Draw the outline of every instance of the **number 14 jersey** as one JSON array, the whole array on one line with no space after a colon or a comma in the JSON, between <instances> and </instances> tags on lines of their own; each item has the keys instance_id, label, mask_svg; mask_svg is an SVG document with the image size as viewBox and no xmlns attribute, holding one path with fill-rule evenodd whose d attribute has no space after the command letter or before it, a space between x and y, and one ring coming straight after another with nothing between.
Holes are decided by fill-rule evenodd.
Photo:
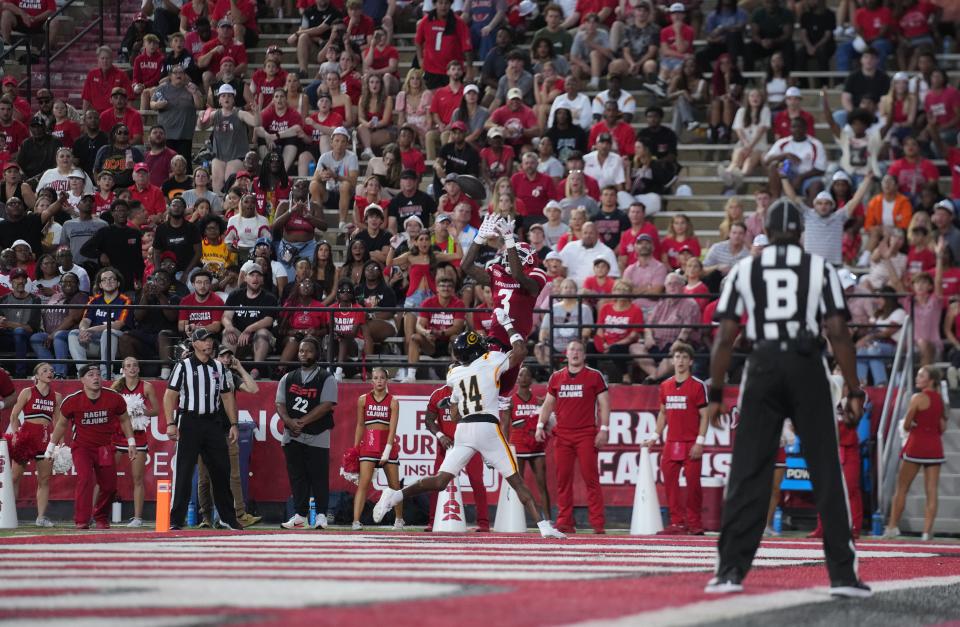
<instances>
[{"instance_id":1,"label":"number 14 jersey","mask_svg":"<svg viewBox=\"0 0 960 627\"><path fill-rule=\"evenodd\" d=\"M499 417L499 398L500 378L509 367L509 353L493 351L485 354L470 364L454 366L448 372L446 382L452 391L451 398L452 405L456 406L461 419L474 414L489 414L495 417Z\"/></svg>"}]
</instances>

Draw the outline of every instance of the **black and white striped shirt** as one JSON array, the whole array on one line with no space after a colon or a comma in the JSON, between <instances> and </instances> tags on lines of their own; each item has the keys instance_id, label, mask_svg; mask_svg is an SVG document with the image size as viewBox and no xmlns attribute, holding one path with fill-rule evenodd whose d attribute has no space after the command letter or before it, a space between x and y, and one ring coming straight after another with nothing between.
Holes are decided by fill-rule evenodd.
<instances>
[{"instance_id":1,"label":"black and white striped shirt","mask_svg":"<svg viewBox=\"0 0 960 627\"><path fill-rule=\"evenodd\" d=\"M819 337L821 320L835 314L849 316L841 284L835 268L818 255L807 253L797 245L770 245L760 255L742 260L734 266L726 279L713 320L731 319L739 322L743 314L747 313L746 334L748 339L781 341L798 338L802 331Z\"/></svg>"},{"instance_id":2,"label":"black and white striped shirt","mask_svg":"<svg viewBox=\"0 0 960 627\"><path fill-rule=\"evenodd\" d=\"M179 393L179 408L181 412L190 412L202 415L217 414L221 401L220 394L234 391L232 377L228 377L224 367L217 359L210 359L205 363L200 361L194 354L176 363L169 379L167 388Z\"/></svg>"}]
</instances>

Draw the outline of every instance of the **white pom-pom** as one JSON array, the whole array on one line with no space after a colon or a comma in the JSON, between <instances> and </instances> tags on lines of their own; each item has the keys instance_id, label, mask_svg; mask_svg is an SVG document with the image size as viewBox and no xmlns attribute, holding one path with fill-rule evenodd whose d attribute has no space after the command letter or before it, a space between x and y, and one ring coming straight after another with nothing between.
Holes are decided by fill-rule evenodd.
<instances>
[{"instance_id":1,"label":"white pom-pom","mask_svg":"<svg viewBox=\"0 0 960 627\"><path fill-rule=\"evenodd\" d=\"M124 395L127 408L127 412L132 418L145 415L146 411L144 400L139 394L131 394L129 395Z\"/></svg>"},{"instance_id":2,"label":"white pom-pom","mask_svg":"<svg viewBox=\"0 0 960 627\"><path fill-rule=\"evenodd\" d=\"M69 446L59 445L54 450L52 458L53 462L52 470L54 474L70 474L73 469L73 465L72 452Z\"/></svg>"},{"instance_id":3,"label":"white pom-pom","mask_svg":"<svg viewBox=\"0 0 960 627\"><path fill-rule=\"evenodd\" d=\"M359 473L354 473L346 472L341 466L340 471L341 477L355 485L359 485Z\"/></svg>"},{"instance_id":4,"label":"white pom-pom","mask_svg":"<svg viewBox=\"0 0 960 627\"><path fill-rule=\"evenodd\" d=\"M131 424L133 429L137 431L146 431L149 429L151 420L149 416L141 415L136 416L131 416Z\"/></svg>"}]
</instances>

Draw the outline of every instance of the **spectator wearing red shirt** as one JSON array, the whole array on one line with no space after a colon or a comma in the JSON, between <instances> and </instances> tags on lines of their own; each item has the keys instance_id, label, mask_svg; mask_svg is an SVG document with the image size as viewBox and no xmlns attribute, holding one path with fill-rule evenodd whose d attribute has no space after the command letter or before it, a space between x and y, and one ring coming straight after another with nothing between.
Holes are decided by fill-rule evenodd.
<instances>
[{"instance_id":1,"label":"spectator wearing red shirt","mask_svg":"<svg viewBox=\"0 0 960 627\"><path fill-rule=\"evenodd\" d=\"M532 152L528 152L523 155L520 172L514 173L510 180L515 197L523 203L523 211L521 215L535 220L542 216L546 202L557 199L557 193L554 181L548 174L537 172L538 157Z\"/></svg>"},{"instance_id":2,"label":"spectator wearing red shirt","mask_svg":"<svg viewBox=\"0 0 960 627\"><path fill-rule=\"evenodd\" d=\"M24 124L14 119L13 114L13 105L9 99L3 98L0 101L0 159L5 160L14 160L24 140L29 137L29 131Z\"/></svg>"},{"instance_id":3,"label":"spectator wearing red shirt","mask_svg":"<svg viewBox=\"0 0 960 627\"><path fill-rule=\"evenodd\" d=\"M258 143L264 144L269 151L278 150L282 156L284 168L288 170L296 160L301 148L300 138L307 136L304 129L305 124L299 112L288 106L287 94L285 89L276 89L273 93L272 102L273 106L265 108L261 116L261 124L255 128L254 134L258 139Z\"/></svg>"},{"instance_id":4,"label":"spectator wearing red shirt","mask_svg":"<svg viewBox=\"0 0 960 627\"><path fill-rule=\"evenodd\" d=\"M603 355L629 356L629 346L641 338L642 328L635 325L642 325L644 321L642 310L629 298L634 289L630 282L623 279L619 279L614 282L612 292L619 298L601 300L596 321L598 328L594 336L590 359L591 366L600 370L599 362L603 360ZM630 361L628 357L610 359L610 366L604 370L609 373L609 380L628 384L632 382L629 372Z\"/></svg>"},{"instance_id":5,"label":"spectator wearing red shirt","mask_svg":"<svg viewBox=\"0 0 960 627\"><path fill-rule=\"evenodd\" d=\"M414 146L414 141L417 135L416 129L409 125L405 125L400 129L398 137L397 144L401 156L402 170L413 170L418 176L422 176L426 170L425 157L423 153Z\"/></svg>"},{"instance_id":6,"label":"spectator wearing red shirt","mask_svg":"<svg viewBox=\"0 0 960 627\"><path fill-rule=\"evenodd\" d=\"M398 71L399 63L399 53L395 46L390 45L384 30L380 28L373 32L373 40L363 53L362 60L364 75L375 74L381 75L389 94L398 93L400 86Z\"/></svg>"},{"instance_id":7,"label":"spectator wearing red shirt","mask_svg":"<svg viewBox=\"0 0 960 627\"><path fill-rule=\"evenodd\" d=\"M203 48L211 39L213 35L211 24L209 19L205 16L201 16L196 19L191 30L187 31L184 40L184 46L187 52L195 59L201 52Z\"/></svg>"},{"instance_id":8,"label":"spectator wearing red shirt","mask_svg":"<svg viewBox=\"0 0 960 627\"><path fill-rule=\"evenodd\" d=\"M950 144L956 143L957 132L960 128L960 91L948 84L946 74L940 69L934 69L930 77L930 86L923 103L928 125L921 135L921 140L931 137L938 133L943 141Z\"/></svg>"},{"instance_id":9,"label":"spectator wearing red shirt","mask_svg":"<svg viewBox=\"0 0 960 627\"><path fill-rule=\"evenodd\" d=\"M129 129L129 142L134 145L142 144L144 131L142 117L139 111L129 106L128 101L128 91L122 87L114 87L111 93L111 107L100 111L100 124L102 128L111 129L118 124L123 124Z\"/></svg>"},{"instance_id":10,"label":"spectator wearing red shirt","mask_svg":"<svg viewBox=\"0 0 960 627\"><path fill-rule=\"evenodd\" d=\"M567 21L576 17L582 25L588 15L593 14L597 16L599 23L601 23L608 29L612 26L616 18L615 11L618 6L617 0L577 0L575 6L574 13Z\"/></svg>"},{"instance_id":11,"label":"spectator wearing red shirt","mask_svg":"<svg viewBox=\"0 0 960 627\"><path fill-rule=\"evenodd\" d=\"M890 8L881 4L880 0L866 0L865 5L854 12L853 24L856 32L870 48L876 51L878 59L878 66L881 71L885 69L885 63L887 58L894 50L892 41L896 34L897 26L892 12ZM859 56L852 40L838 45L836 57L836 66L838 71L847 72L851 70L853 59Z\"/></svg>"},{"instance_id":12,"label":"spectator wearing red shirt","mask_svg":"<svg viewBox=\"0 0 960 627\"><path fill-rule=\"evenodd\" d=\"M142 52L134 59L132 64L133 90L134 94L142 94L148 89L158 85L162 77L165 58L164 52L160 50L160 42L158 37L152 33L144 36L144 46ZM141 104L141 109L149 109L149 97L146 102Z\"/></svg>"},{"instance_id":13,"label":"spectator wearing red shirt","mask_svg":"<svg viewBox=\"0 0 960 627\"><path fill-rule=\"evenodd\" d=\"M331 320L334 338L337 348L337 362L345 362L349 356L357 355L357 346L355 340L366 336L366 324L367 314L361 305L355 301L354 283L348 279L341 279L338 284L336 309L331 314ZM345 375L343 368L338 366L335 371L335 376L338 381L342 381ZM364 351L372 350L371 342L364 342Z\"/></svg>"},{"instance_id":14,"label":"spectator wearing red shirt","mask_svg":"<svg viewBox=\"0 0 960 627\"><path fill-rule=\"evenodd\" d=\"M694 349L689 345L677 341L671 349L675 375L660 384L660 409L657 420L655 438L642 444L648 447L660 440L666 428L667 436L661 455L661 469L670 512L670 525L661 533L703 535L701 478L703 450L707 428L707 394L704 382L692 376L691 369L694 357ZM686 503L682 503L678 477L682 468L686 479Z\"/></svg>"},{"instance_id":15,"label":"spectator wearing red shirt","mask_svg":"<svg viewBox=\"0 0 960 627\"><path fill-rule=\"evenodd\" d=\"M354 51L359 53L367 47L374 33L376 26L373 19L369 16L364 14L361 0L349 0L346 5L346 9L347 15L345 20L346 26L346 37Z\"/></svg>"},{"instance_id":16,"label":"spectator wearing red shirt","mask_svg":"<svg viewBox=\"0 0 960 627\"><path fill-rule=\"evenodd\" d=\"M111 107L111 99L114 87L122 87L130 97L134 94L127 73L113 65L114 55L112 49L106 46L102 46L97 49L97 67L88 73L83 86L82 92L83 106L84 110L93 109L100 112ZM101 120L101 128L111 128L105 125Z\"/></svg>"},{"instance_id":17,"label":"spectator wearing red shirt","mask_svg":"<svg viewBox=\"0 0 960 627\"><path fill-rule=\"evenodd\" d=\"M417 24L414 42L417 48L417 58L420 66L424 71L424 83L428 89L434 90L448 83L447 70L451 61L455 60L466 66L466 76L468 81L472 75L472 47L469 29L463 20L451 11L452 0L436 0L434 10L425 15Z\"/></svg>"},{"instance_id":18,"label":"spectator wearing red shirt","mask_svg":"<svg viewBox=\"0 0 960 627\"><path fill-rule=\"evenodd\" d=\"M807 126L807 135L815 135L815 121L812 115L801 108L802 95L799 88L792 87L787 89L785 98L786 108L780 111L774 116L773 123L773 128L776 138L780 139L791 135L791 125L794 118L799 117L805 121Z\"/></svg>"},{"instance_id":19,"label":"spectator wearing red shirt","mask_svg":"<svg viewBox=\"0 0 960 627\"><path fill-rule=\"evenodd\" d=\"M150 166L143 161L134 165L133 174L134 185L129 188L131 199L139 201L143 206L152 225L156 225L164 220L167 208L165 196L160 188L150 182Z\"/></svg>"},{"instance_id":20,"label":"spectator wearing red shirt","mask_svg":"<svg viewBox=\"0 0 960 627\"><path fill-rule=\"evenodd\" d=\"M439 472L440 467L445 458L445 452L453 447L457 423L453 421L450 410L450 402L451 388L445 385L433 391L429 399L424 419L425 426L436 437L438 442L434 472ZM477 532L489 532L489 517L486 488L484 482L482 457L475 454L464 470L470 483L476 508ZM425 532L431 532L437 502L437 492L431 492L428 522Z\"/></svg>"},{"instance_id":21,"label":"spectator wearing red shirt","mask_svg":"<svg viewBox=\"0 0 960 627\"><path fill-rule=\"evenodd\" d=\"M631 125L622 120L617 102L609 99L604 105L603 118L591 127L588 142L588 146L595 146L599 135L603 133L609 133L613 139L612 151L624 157L633 157L635 153L636 133Z\"/></svg>"},{"instance_id":22,"label":"spectator wearing red shirt","mask_svg":"<svg viewBox=\"0 0 960 627\"><path fill-rule=\"evenodd\" d=\"M582 152L578 151L571 151L568 155L566 162L566 172L580 171L584 181L584 187L587 195L597 201L600 199L600 186L596 179L582 172L585 165ZM567 178L563 178L558 185L558 189L563 190L567 190Z\"/></svg>"},{"instance_id":23,"label":"spectator wearing red shirt","mask_svg":"<svg viewBox=\"0 0 960 627\"><path fill-rule=\"evenodd\" d=\"M211 9L210 19L214 22L221 23L226 20L232 23L235 31L236 39L243 42L243 47L255 47L258 41L257 9L256 3L249 0L216 0Z\"/></svg>"},{"instance_id":24,"label":"spectator wearing red shirt","mask_svg":"<svg viewBox=\"0 0 960 627\"><path fill-rule=\"evenodd\" d=\"M538 118L534 110L523 103L523 95L521 90L515 87L507 91L507 103L494 111L485 123L486 128L500 127L504 129L505 142L512 147L519 155L531 150L531 142L534 137L538 137L541 133Z\"/></svg>"},{"instance_id":25,"label":"spectator wearing red shirt","mask_svg":"<svg viewBox=\"0 0 960 627\"><path fill-rule=\"evenodd\" d=\"M566 350L567 366L551 375L536 431L536 440L545 441L545 428L552 411L556 416L556 425L552 432L555 442L555 461L557 476L557 529L563 532L575 532L573 513L573 473L575 464L579 464L587 495L589 521L595 533L603 534L605 521L603 499L598 473L598 450L608 442L610 407L607 386L601 373L585 364L585 346L578 338L570 341Z\"/></svg>"},{"instance_id":26,"label":"spectator wearing red shirt","mask_svg":"<svg viewBox=\"0 0 960 627\"><path fill-rule=\"evenodd\" d=\"M88 529L91 514L98 529L109 529L110 507L115 497L117 476L113 451L113 436L121 429L128 442L127 452L131 462L136 456L136 442L123 395L103 387L98 364L87 364L78 368L82 389L65 397L55 415L55 423L46 452L46 457L50 457L56 444L61 442L70 422L72 425L73 437L71 448L76 476L74 518L76 529ZM93 499L94 485L99 485L99 495L94 505ZM102 453L109 450L108 456Z\"/></svg>"},{"instance_id":27,"label":"spectator wearing red shirt","mask_svg":"<svg viewBox=\"0 0 960 627\"><path fill-rule=\"evenodd\" d=\"M219 334L222 330L222 310L211 308L224 305L223 301L213 290L213 275L205 269L200 269L193 273L191 280L194 291L180 300L179 305L184 308L178 310L178 333L189 337L196 328L203 328L211 334ZM161 374L161 378L168 378L169 372L166 377Z\"/></svg>"},{"instance_id":28,"label":"spectator wearing red shirt","mask_svg":"<svg viewBox=\"0 0 960 627\"><path fill-rule=\"evenodd\" d=\"M902 3L898 18L898 25L899 44L897 50L898 68L916 68L919 53L926 48L933 48L935 44L931 30L931 17L936 15L937 9L929 0L908 0L908 2Z\"/></svg>"},{"instance_id":29,"label":"spectator wearing red shirt","mask_svg":"<svg viewBox=\"0 0 960 627\"><path fill-rule=\"evenodd\" d=\"M12 42L12 32L15 31L31 35L38 35L43 33L43 27L46 21L57 9L55 0L5 0L0 6L0 36L4 42ZM53 21L50 25L50 42L59 42L59 21Z\"/></svg>"},{"instance_id":30,"label":"spectator wearing red shirt","mask_svg":"<svg viewBox=\"0 0 960 627\"><path fill-rule=\"evenodd\" d=\"M447 309L457 310L465 308L464 302L455 296L455 285L451 279L440 279L436 281L437 295L427 298L421 305L425 310L436 309L441 311L421 311L415 322L415 332L411 335L408 350L408 359L411 365L406 371L405 382L416 382L416 366L422 354L432 357L449 355L449 342L465 329L465 311L443 311Z\"/></svg>"},{"instance_id":31,"label":"spectator wearing red shirt","mask_svg":"<svg viewBox=\"0 0 960 627\"><path fill-rule=\"evenodd\" d=\"M437 154L441 144L449 143L449 127L452 122L453 114L459 107L463 98L464 88L463 81L464 71L463 64L458 60L451 60L447 66L447 84L433 90L429 111L431 129L426 132L426 148L428 156Z\"/></svg>"},{"instance_id":32,"label":"spectator wearing red shirt","mask_svg":"<svg viewBox=\"0 0 960 627\"><path fill-rule=\"evenodd\" d=\"M0 90L2 90L2 96L11 100L14 108L14 118L23 123L27 124L32 116L30 104L26 99L18 95L19 81L15 76L6 76L0 83ZM45 118L49 120L49 116L45 115L41 111L37 113Z\"/></svg>"},{"instance_id":33,"label":"spectator wearing red shirt","mask_svg":"<svg viewBox=\"0 0 960 627\"><path fill-rule=\"evenodd\" d=\"M197 64L204 72L204 85L208 86L213 83L215 76L220 72L222 60L228 57L232 59L236 65L235 70L236 75L244 75L247 68L248 58L245 46L235 41L234 26L228 19L220 20L218 25L217 38L209 41L202 47L196 58Z\"/></svg>"},{"instance_id":34,"label":"spectator wearing red shirt","mask_svg":"<svg viewBox=\"0 0 960 627\"><path fill-rule=\"evenodd\" d=\"M936 183L939 178L939 171L932 161L926 159L922 156L917 138L907 136L903 141L904 156L891 164L888 170L888 174L896 179L898 188L900 192L912 199L917 198L922 187L930 182Z\"/></svg>"},{"instance_id":35,"label":"spectator wearing red shirt","mask_svg":"<svg viewBox=\"0 0 960 627\"><path fill-rule=\"evenodd\" d=\"M660 32L660 45L659 52L661 69L660 76L665 81L669 79L673 73L680 69L685 58L693 55L693 48L695 33L692 27L684 22L686 9L680 2L670 5L670 24L662 28Z\"/></svg>"},{"instance_id":36,"label":"spectator wearing red shirt","mask_svg":"<svg viewBox=\"0 0 960 627\"><path fill-rule=\"evenodd\" d=\"M207 0L186 0L180 8L180 30L184 33L188 33L195 30L195 26L198 20L202 17L206 19L210 11L210 6Z\"/></svg>"},{"instance_id":37,"label":"spectator wearing red shirt","mask_svg":"<svg viewBox=\"0 0 960 627\"><path fill-rule=\"evenodd\" d=\"M640 234L644 233L650 236L653 246L653 257L660 260L662 256L661 244L657 228L652 222L645 219L645 206L642 202L634 200L628 208L627 215L630 225L629 229L621 233L619 244L616 249L618 257L618 264L622 273L626 267L634 263L637 257L636 248L637 239Z\"/></svg>"},{"instance_id":38,"label":"spectator wearing red shirt","mask_svg":"<svg viewBox=\"0 0 960 627\"><path fill-rule=\"evenodd\" d=\"M77 122L68 117L68 109L66 104L61 100L56 100L53 105L53 129L51 134L59 140L63 146L72 149L75 142L83 134L83 130Z\"/></svg>"}]
</instances>

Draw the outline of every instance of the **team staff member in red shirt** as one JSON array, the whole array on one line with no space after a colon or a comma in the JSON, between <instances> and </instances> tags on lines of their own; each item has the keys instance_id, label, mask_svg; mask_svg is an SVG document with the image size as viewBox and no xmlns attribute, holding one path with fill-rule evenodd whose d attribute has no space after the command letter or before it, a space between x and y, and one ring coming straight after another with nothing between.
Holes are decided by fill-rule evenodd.
<instances>
[{"instance_id":1,"label":"team staff member in red shirt","mask_svg":"<svg viewBox=\"0 0 960 627\"><path fill-rule=\"evenodd\" d=\"M102 386L99 364L89 363L78 368L82 389L64 398L55 414L55 425L44 457L51 458L55 447L63 438L68 422L73 423L72 457L77 477L75 493L74 518L76 528L88 530L95 483L99 487L99 495L92 511L98 529L109 529L109 508L114 499L117 477L114 456L113 437L119 426L126 438L128 458L132 461L136 458L136 441L124 399L121 394Z\"/></svg>"},{"instance_id":2,"label":"team staff member in red shirt","mask_svg":"<svg viewBox=\"0 0 960 627\"><path fill-rule=\"evenodd\" d=\"M433 392L429 399L424 420L427 428L436 438L438 443L435 464L435 473L438 472L445 458L447 450L453 447L457 423L453 421L450 410L451 387L444 385ZM473 495L476 510L477 532L490 532L487 493L483 478L482 456L474 455L465 469ZM432 531L437 502L437 492L431 492L428 523L425 529L426 533Z\"/></svg>"},{"instance_id":3,"label":"team staff member in red shirt","mask_svg":"<svg viewBox=\"0 0 960 627\"><path fill-rule=\"evenodd\" d=\"M603 498L598 476L598 449L608 442L610 403L606 384L600 372L585 365L585 348L581 340L572 340L566 348L567 366L550 377L547 394L542 405L536 430L536 441L543 442L546 438L545 428L551 413L556 412L556 426L552 432L556 442L557 500L558 510L556 528L564 533L575 532L573 513L573 471L575 462L579 462L581 474L587 491L588 517L595 533L603 534L605 521Z\"/></svg>"},{"instance_id":4,"label":"team staff member in red shirt","mask_svg":"<svg viewBox=\"0 0 960 627\"><path fill-rule=\"evenodd\" d=\"M107 46L102 46L97 49L97 67L90 71L86 77L82 91L83 110L95 109L98 113L111 107L111 94L114 87L123 87L129 96L133 95L130 79L124 71L113 65L114 55L112 50Z\"/></svg>"},{"instance_id":5,"label":"team staff member in red shirt","mask_svg":"<svg viewBox=\"0 0 960 627\"><path fill-rule=\"evenodd\" d=\"M643 445L648 447L661 439L664 429L669 427L667 438L660 459L670 514L670 525L661 533L703 535L701 477L703 446L707 429L707 398L705 383L690 374L695 352L690 345L676 341L671 349L675 375L660 384L660 408L656 425L656 438L645 441ZM686 478L686 504L682 503L679 485L679 476L682 468Z\"/></svg>"},{"instance_id":6,"label":"team staff member in red shirt","mask_svg":"<svg viewBox=\"0 0 960 627\"><path fill-rule=\"evenodd\" d=\"M472 46L468 26L451 11L452 0L436 0L434 10L423 17L417 24L415 40L419 65L424 71L424 83L428 89L434 90L447 84L446 70L450 61L457 60L465 65L468 83L473 75L471 54Z\"/></svg>"}]
</instances>

